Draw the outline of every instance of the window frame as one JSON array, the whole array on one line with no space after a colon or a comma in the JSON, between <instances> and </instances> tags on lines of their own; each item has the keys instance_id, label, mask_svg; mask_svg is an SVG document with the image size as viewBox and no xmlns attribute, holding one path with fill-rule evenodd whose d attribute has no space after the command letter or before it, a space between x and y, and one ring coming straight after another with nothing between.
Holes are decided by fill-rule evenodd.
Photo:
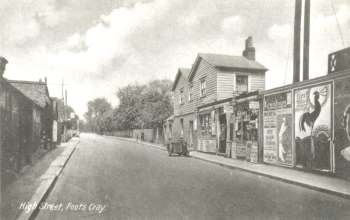
<instances>
[{"instance_id":1,"label":"window frame","mask_svg":"<svg viewBox=\"0 0 350 220\"><path fill-rule=\"evenodd\" d=\"M200 96L201 98L205 97L207 92L206 77L204 77L200 79Z\"/></svg>"},{"instance_id":2,"label":"window frame","mask_svg":"<svg viewBox=\"0 0 350 220\"><path fill-rule=\"evenodd\" d=\"M235 88L238 93L242 93L249 92L249 77L248 75L238 74L237 73L235 81L236 84ZM240 81L237 79L242 78L246 79L246 84L241 83L237 83ZM246 89L245 90L239 89L238 90L239 85L241 89L244 86L246 86ZM242 82L244 81L242 80L241 80Z\"/></svg>"},{"instance_id":3,"label":"window frame","mask_svg":"<svg viewBox=\"0 0 350 220\"><path fill-rule=\"evenodd\" d=\"M188 87L188 102L192 102L193 100L193 86L191 83Z\"/></svg>"},{"instance_id":4,"label":"window frame","mask_svg":"<svg viewBox=\"0 0 350 220\"><path fill-rule=\"evenodd\" d=\"M180 90L179 99L179 104L182 105L184 104L184 88L183 86Z\"/></svg>"}]
</instances>

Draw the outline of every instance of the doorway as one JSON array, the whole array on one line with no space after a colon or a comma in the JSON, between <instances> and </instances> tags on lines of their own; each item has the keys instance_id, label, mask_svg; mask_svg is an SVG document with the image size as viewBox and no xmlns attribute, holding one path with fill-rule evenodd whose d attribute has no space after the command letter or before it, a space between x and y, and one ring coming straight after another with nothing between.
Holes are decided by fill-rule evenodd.
<instances>
[{"instance_id":1,"label":"doorway","mask_svg":"<svg viewBox=\"0 0 350 220\"><path fill-rule=\"evenodd\" d=\"M193 121L189 121L189 141L188 145L189 143L189 148L191 148L192 150L193 146L193 140L194 140L193 136L194 130Z\"/></svg>"},{"instance_id":2,"label":"doorway","mask_svg":"<svg viewBox=\"0 0 350 220\"><path fill-rule=\"evenodd\" d=\"M220 130L219 143L219 153L226 153L226 145L227 127L226 116L225 114L221 114L219 117Z\"/></svg>"}]
</instances>

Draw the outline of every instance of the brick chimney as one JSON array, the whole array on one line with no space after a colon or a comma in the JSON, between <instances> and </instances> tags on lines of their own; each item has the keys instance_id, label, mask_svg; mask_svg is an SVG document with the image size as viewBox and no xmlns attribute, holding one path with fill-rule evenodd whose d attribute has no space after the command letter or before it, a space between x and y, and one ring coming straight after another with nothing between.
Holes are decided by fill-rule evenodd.
<instances>
[{"instance_id":1,"label":"brick chimney","mask_svg":"<svg viewBox=\"0 0 350 220\"><path fill-rule=\"evenodd\" d=\"M250 36L246 39L245 44L245 48L243 52L243 56L250 60L255 60L255 48L253 46L253 38Z\"/></svg>"},{"instance_id":2,"label":"brick chimney","mask_svg":"<svg viewBox=\"0 0 350 220\"><path fill-rule=\"evenodd\" d=\"M6 65L8 62L6 58L0 56L0 77L3 77L4 72L6 67Z\"/></svg>"}]
</instances>

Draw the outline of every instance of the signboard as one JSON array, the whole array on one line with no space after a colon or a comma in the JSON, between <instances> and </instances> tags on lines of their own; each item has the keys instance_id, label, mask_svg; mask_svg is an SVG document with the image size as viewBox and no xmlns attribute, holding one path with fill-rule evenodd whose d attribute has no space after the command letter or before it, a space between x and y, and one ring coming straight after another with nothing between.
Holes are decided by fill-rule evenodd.
<instances>
[{"instance_id":1,"label":"signboard","mask_svg":"<svg viewBox=\"0 0 350 220\"><path fill-rule=\"evenodd\" d=\"M347 48L342 50L329 54L328 59L328 73L331 74L337 72L346 70L350 69L350 48Z\"/></svg>"},{"instance_id":2,"label":"signboard","mask_svg":"<svg viewBox=\"0 0 350 220\"><path fill-rule=\"evenodd\" d=\"M337 175L344 177L350 180L350 78L346 79L341 79L335 80L334 89L334 130L335 128L334 147L335 171Z\"/></svg>"},{"instance_id":3,"label":"signboard","mask_svg":"<svg viewBox=\"0 0 350 220\"><path fill-rule=\"evenodd\" d=\"M292 153L292 107L291 92L284 92L275 94L264 96L264 129L263 127L264 132L263 136L264 140L264 162L269 163L280 163L292 166L293 162Z\"/></svg>"},{"instance_id":4,"label":"signboard","mask_svg":"<svg viewBox=\"0 0 350 220\"><path fill-rule=\"evenodd\" d=\"M52 140L53 142L57 142L58 133L58 129L57 122L56 120L53 120L52 135Z\"/></svg>"},{"instance_id":5,"label":"signboard","mask_svg":"<svg viewBox=\"0 0 350 220\"><path fill-rule=\"evenodd\" d=\"M250 153L249 151L249 161L254 163L258 163L258 147L257 142L248 142L247 145L249 149Z\"/></svg>"},{"instance_id":6,"label":"signboard","mask_svg":"<svg viewBox=\"0 0 350 220\"><path fill-rule=\"evenodd\" d=\"M236 145L236 156L239 157L246 157L246 146L244 142L238 141Z\"/></svg>"},{"instance_id":7,"label":"signboard","mask_svg":"<svg viewBox=\"0 0 350 220\"><path fill-rule=\"evenodd\" d=\"M299 89L294 92L295 108L295 128L294 132L295 136L296 154L297 165L307 168L312 169L327 171L331 169L330 158L331 120L331 98L332 88L330 83L322 85L319 85L307 88Z\"/></svg>"}]
</instances>

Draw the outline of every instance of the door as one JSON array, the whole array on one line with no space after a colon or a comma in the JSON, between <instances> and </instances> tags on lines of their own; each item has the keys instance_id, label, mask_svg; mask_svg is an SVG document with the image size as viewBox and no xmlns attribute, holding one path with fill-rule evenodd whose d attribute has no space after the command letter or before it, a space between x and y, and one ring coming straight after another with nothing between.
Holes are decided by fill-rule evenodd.
<instances>
[{"instance_id":1,"label":"door","mask_svg":"<svg viewBox=\"0 0 350 220\"><path fill-rule=\"evenodd\" d=\"M219 116L220 130L220 134L219 141L220 139L219 148L219 153L226 153L226 139L227 133L226 116L227 115L223 114Z\"/></svg>"},{"instance_id":2,"label":"door","mask_svg":"<svg viewBox=\"0 0 350 220\"><path fill-rule=\"evenodd\" d=\"M193 136L194 130L193 132L194 128L193 121L190 121L189 124L189 141L188 145L189 143L189 148L191 148L192 150L193 146L193 142L194 138Z\"/></svg>"}]
</instances>

